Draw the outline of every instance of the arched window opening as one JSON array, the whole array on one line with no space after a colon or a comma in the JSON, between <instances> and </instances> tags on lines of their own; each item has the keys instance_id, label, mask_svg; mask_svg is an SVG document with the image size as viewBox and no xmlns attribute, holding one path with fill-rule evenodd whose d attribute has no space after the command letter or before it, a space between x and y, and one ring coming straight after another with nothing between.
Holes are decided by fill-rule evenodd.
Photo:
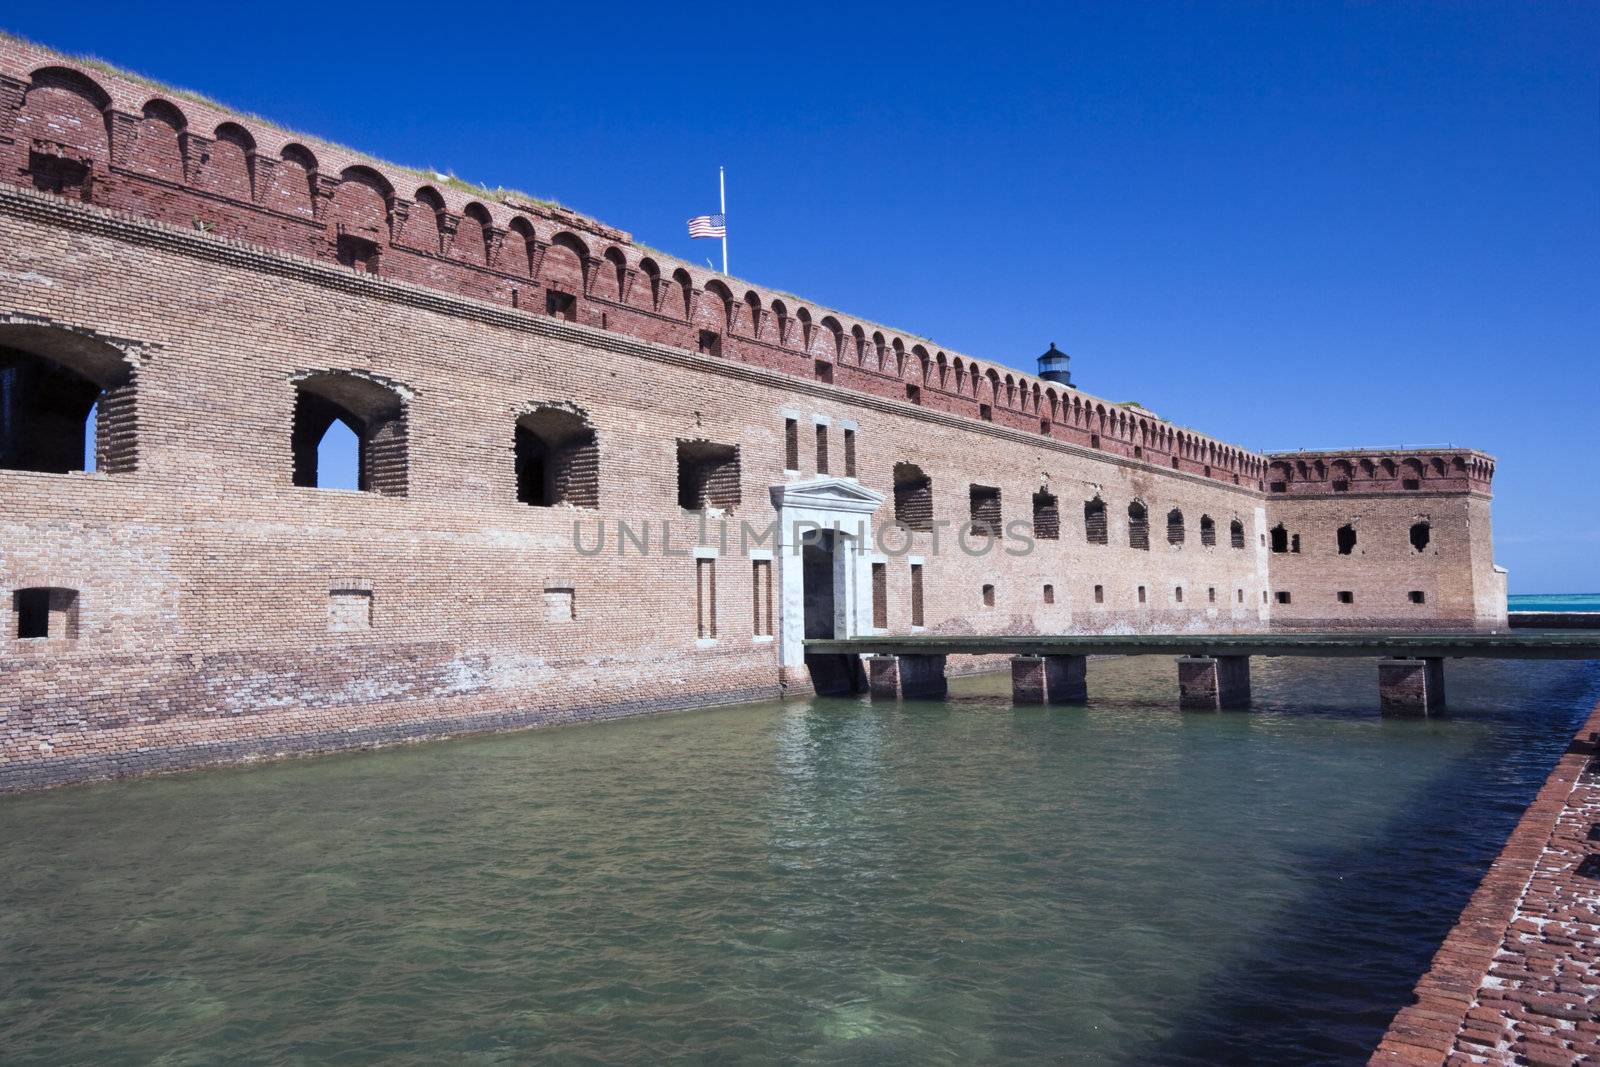
<instances>
[{"instance_id":1,"label":"arched window opening","mask_svg":"<svg viewBox=\"0 0 1600 1067\"><path fill-rule=\"evenodd\" d=\"M1135 501L1128 508L1129 527L1128 531L1129 547L1140 550L1149 550L1149 542L1148 513L1146 507L1142 503Z\"/></svg>"},{"instance_id":2,"label":"arched window opening","mask_svg":"<svg viewBox=\"0 0 1600 1067\"><path fill-rule=\"evenodd\" d=\"M599 452L596 432L578 412L557 407L541 407L518 418L514 433L514 450L518 501L533 506L549 507L561 504L590 508L599 507Z\"/></svg>"},{"instance_id":3,"label":"arched window opening","mask_svg":"<svg viewBox=\"0 0 1600 1067\"><path fill-rule=\"evenodd\" d=\"M1270 530L1270 546L1272 552L1281 554L1289 551L1289 536L1285 527L1281 523Z\"/></svg>"},{"instance_id":4,"label":"arched window opening","mask_svg":"<svg viewBox=\"0 0 1600 1067\"><path fill-rule=\"evenodd\" d=\"M1200 521L1201 542L1203 546L1212 547L1216 546L1216 529L1214 520L1208 515L1203 515Z\"/></svg>"},{"instance_id":5,"label":"arched window opening","mask_svg":"<svg viewBox=\"0 0 1600 1067\"><path fill-rule=\"evenodd\" d=\"M1351 555L1357 543L1357 534L1353 524L1347 524L1338 528L1336 535L1337 550L1340 555Z\"/></svg>"},{"instance_id":6,"label":"arched window opening","mask_svg":"<svg viewBox=\"0 0 1600 1067\"><path fill-rule=\"evenodd\" d=\"M1230 544L1233 549L1245 549L1245 532L1243 522L1236 519L1231 521L1230 526Z\"/></svg>"},{"instance_id":7,"label":"arched window opening","mask_svg":"<svg viewBox=\"0 0 1600 1067\"><path fill-rule=\"evenodd\" d=\"M408 484L407 425L404 400L397 390L372 379L345 372L319 372L298 380L291 438L293 465L292 478L294 486L314 488L351 488L347 477L340 479L338 470L323 470L322 460L339 456L340 433L328 442L329 432L336 422L342 424L354 438L354 489L389 496L406 496Z\"/></svg>"},{"instance_id":8,"label":"arched window opening","mask_svg":"<svg viewBox=\"0 0 1600 1067\"><path fill-rule=\"evenodd\" d=\"M1099 544L1103 545L1108 543L1108 527L1105 502L1097 496L1084 504L1084 520L1086 541L1091 544Z\"/></svg>"},{"instance_id":9,"label":"arched window opening","mask_svg":"<svg viewBox=\"0 0 1600 1067\"><path fill-rule=\"evenodd\" d=\"M1186 536L1184 516L1180 510L1175 508L1169 511L1167 518L1167 542L1172 545L1180 545L1184 544Z\"/></svg>"},{"instance_id":10,"label":"arched window opening","mask_svg":"<svg viewBox=\"0 0 1600 1067\"><path fill-rule=\"evenodd\" d=\"M1036 538L1055 540L1060 537L1060 521L1058 501L1056 496L1042 489L1033 494L1033 534Z\"/></svg>"},{"instance_id":11,"label":"arched window opening","mask_svg":"<svg viewBox=\"0 0 1600 1067\"><path fill-rule=\"evenodd\" d=\"M134 469L136 457L135 393L133 367L114 347L87 336L51 326L0 325L0 469L58 473L81 471L125 472Z\"/></svg>"},{"instance_id":12,"label":"arched window opening","mask_svg":"<svg viewBox=\"0 0 1600 1067\"><path fill-rule=\"evenodd\" d=\"M1419 521L1412 525L1409 532L1409 540L1414 551L1423 552L1431 541L1431 527L1428 521Z\"/></svg>"},{"instance_id":13,"label":"arched window opening","mask_svg":"<svg viewBox=\"0 0 1600 1067\"><path fill-rule=\"evenodd\" d=\"M903 462L895 464L893 473L894 485L894 504L895 522L914 531L931 531L933 519L933 494L931 478L917 465Z\"/></svg>"}]
</instances>

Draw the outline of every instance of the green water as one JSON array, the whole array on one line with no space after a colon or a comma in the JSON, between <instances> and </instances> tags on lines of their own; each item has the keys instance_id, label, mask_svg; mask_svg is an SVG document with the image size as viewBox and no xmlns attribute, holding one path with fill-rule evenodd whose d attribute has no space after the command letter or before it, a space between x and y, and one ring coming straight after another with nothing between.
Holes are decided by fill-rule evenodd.
<instances>
[{"instance_id":1,"label":"green water","mask_svg":"<svg viewBox=\"0 0 1600 1067\"><path fill-rule=\"evenodd\" d=\"M1361 1062L1600 689L1592 665L1450 663L1450 718L1423 722L1379 719L1371 662L1256 661L1257 710L1216 715L1174 712L1170 660L1093 661L1089 709L1013 710L1001 676L958 681L949 702L892 706L842 700L755 705L0 799L0 1059L7 1063L592 1063Z\"/></svg>"}]
</instances>

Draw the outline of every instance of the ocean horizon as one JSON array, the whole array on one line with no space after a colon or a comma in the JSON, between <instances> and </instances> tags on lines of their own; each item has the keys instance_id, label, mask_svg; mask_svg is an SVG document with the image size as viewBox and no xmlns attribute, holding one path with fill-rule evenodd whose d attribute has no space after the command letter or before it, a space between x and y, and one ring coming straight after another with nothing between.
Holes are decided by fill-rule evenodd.
<instances>
[{"instance_id":1,"label":"ocean horizon","mask_svg":"<svg viewBox=\"0 0 1600 1067\"><path fill-rule=\"evenodd\" d=\"M1596 612L1600 612L1600 593L1585 593L1581 594L1525 594L1508 596L1509 610L1516 611Z\"/></svg>"}]
</instances>

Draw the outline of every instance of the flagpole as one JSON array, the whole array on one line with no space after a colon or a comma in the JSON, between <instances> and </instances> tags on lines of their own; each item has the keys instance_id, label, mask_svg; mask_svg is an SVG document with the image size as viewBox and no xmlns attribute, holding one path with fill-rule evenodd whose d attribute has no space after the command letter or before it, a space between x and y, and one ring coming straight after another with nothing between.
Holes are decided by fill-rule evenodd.
<instances>
[{"instance_id":1,"label":"flagpole","mask_svg":"<svg viewBox=\"0 0 1600 1067\"><path fill-rule=\"evenodd\" d=\"M723 216L722 257L722 273L728 276L728 260L726 226L726 201L724 168L719 165L719 191L720 209Z\"/></svg>"}]
</instances>

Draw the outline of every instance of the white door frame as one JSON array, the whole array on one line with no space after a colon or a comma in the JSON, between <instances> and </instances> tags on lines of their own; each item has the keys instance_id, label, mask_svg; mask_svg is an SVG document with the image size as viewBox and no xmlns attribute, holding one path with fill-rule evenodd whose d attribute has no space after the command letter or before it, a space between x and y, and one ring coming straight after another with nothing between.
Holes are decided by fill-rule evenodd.
<instances>
[{"instance_id":1,"label":"white door frame","mask_svg":"<svg viewBox=\"0 0 1600 1067\"><path fill-rule=\"evenodd\" d=\"M872 633L871 575L870 570L874 541L872 514L885 502L885 495L865 488L852 479L821 477L770 486L778 524L777 553L780 589L778 631L780 666L795 667L804 665L804 601L802 549L801 539L809 529L835 529L834 564L834 601L836 632L847 638Z\"/></svg>"}]
</instances>

